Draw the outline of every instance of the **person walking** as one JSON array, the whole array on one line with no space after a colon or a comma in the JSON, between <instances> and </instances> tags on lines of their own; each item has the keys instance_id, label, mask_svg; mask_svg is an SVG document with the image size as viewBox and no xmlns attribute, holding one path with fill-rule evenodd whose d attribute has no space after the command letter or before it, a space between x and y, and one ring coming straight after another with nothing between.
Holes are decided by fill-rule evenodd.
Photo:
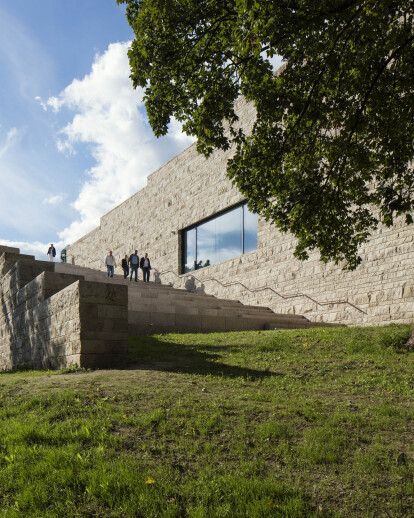
<instances>
[{"instance_id":1,"label":"person walking","mask_svg":"<svg viewBox=\"0 0 414 518\"><path fill-rule=\"evenodd\" d=\"M128 257L129 256L125 255L125 258L122 259L122 263L121 264L124 274L124 279L126 279L127 278L129 274Z\"/></svg>"},{"instance_id":2,"label":"person walking","mask_svg":"<svg viewBox=\"0 0 414 518\"><path fill-rule=\"evenodd\" d=\"M116 262L115 258L112 254L112 251L109 251L109 253L106 257L105 262L106 267L107 265L107 270L106 277L110 277L113 278L114 274L114 267L116 267Z\"/></svg>"},{"instance_id":3,"label":"person walking","mask_svg":"<svg viewBox=\"0 0 414 518\"><path fill-rule=\"evenodd\" d=\"M134 250L136 251L132 254L131 254L129 259L129 263L131 267L130 282L132 279L133 274L135 271L135 282L139 281L138 280L138 272L139 262L139 258L137 254L137 250Z\"/></svg>"},{"instance_id":4,"label":"person walking","mask_svg":"<svg viewBox=\"0 0 414 518\"><path fill-rule=\"evenodd\" d=\"M143 271L143 278L144 282L149 282L151 266L149 256L148 258L148 253L145 253L145 256L141 258L140 267Z\"/></svg>"},{"instance_id":5,"label":"person walking","mask_svg":"<svg viewBox=\"0 0 414 518\"><path fill-rule=\"evenodd\" d=\"M47 252L47 255L49 255L49 260L50 262L54 262L54 259L56 255L56 250L53 244L54 243L52 243L49 248Z\"/></svg>"}]
</instances>

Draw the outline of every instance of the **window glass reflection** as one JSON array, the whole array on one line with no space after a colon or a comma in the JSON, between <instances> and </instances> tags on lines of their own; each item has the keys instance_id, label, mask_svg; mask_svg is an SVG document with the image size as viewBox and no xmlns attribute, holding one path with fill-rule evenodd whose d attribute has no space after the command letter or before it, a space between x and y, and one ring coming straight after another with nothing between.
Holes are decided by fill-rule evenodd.
<instances>
[{"instance_id":1,"label":"window glass reflection","mask_svg":"<svg viewBox=\"0 0 414 518\"><path fill-rule=\"evenodd\" d=\"M246 203L215 217L188 230L183 232L183 273L206 267L212 264L223 261L250 251L257 249L257 215L248 211Z\"/></svg>"},{"instance_id":2,"label":"window glass reflection","mask_svg":"<svg viewBox=\"0 0 414 518\"><path fill-rule=\"evenodd\" d=\"M241 254L242 252L242 208L238 207L214 219L202 224L197 227L197 268L205 267Z\"/></svg>"},{"instance_id":3,"label":"window glass reflection","mask_svg":"<svg viewBox=\"0 0 414 518\"><path fill-rule=\"evenodd\" d=\"M247 253L257 249L257 231L258 219L257 214L253 214L248 210L247 205L244 205L244 249L243 253Z\"/></svg>"},{"instance_id":4,"label":"window glass reflection","mask_svg":"<svg viewBox=\"0 0 414 518\"><path fill-rule=\"evenodd\" d=\"M196 229L194 228L189 230L184 233L184 255L183 253L184 259L184 273L191 271L195 269L196 253Z\"/></svg>"}]
</instances>

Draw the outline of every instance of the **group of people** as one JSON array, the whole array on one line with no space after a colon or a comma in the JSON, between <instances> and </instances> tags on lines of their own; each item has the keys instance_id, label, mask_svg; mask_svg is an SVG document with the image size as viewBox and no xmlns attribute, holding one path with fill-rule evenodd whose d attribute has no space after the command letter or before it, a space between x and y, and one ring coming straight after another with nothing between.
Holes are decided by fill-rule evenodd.
<instances>
[{"instance_id":1,"label":"group of people","mask_svg":"<svg viewBox=\"0 0 414 518\"><path fill-rule=\"evenodd\" d=\"M143 282L149 282L151 265L147 252L143 257L139 258L137 250L129 256L126 254L121 263L124 274L124 280L130 275L130 281L132 281L132 277L135 276L135 282L138 282L138 267L143 271ZM107 268L106 277L113 277L114 273L114 268L117 266L115 257L113 255L112 251L110 251L105 260L105 264Z\"/></svg>"}]
</instances>

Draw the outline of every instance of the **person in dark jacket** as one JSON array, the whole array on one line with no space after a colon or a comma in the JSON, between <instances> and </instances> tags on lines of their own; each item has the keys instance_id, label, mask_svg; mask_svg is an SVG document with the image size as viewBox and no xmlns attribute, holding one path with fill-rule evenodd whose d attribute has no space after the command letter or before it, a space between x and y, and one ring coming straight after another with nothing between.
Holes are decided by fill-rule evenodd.
<instances>
[{"instance_id":1,"label":"person in dark jacket","mask_svg":"<svg viewBox=\"0 0 414 518\"><path fill-rule=\"evenodd\" d=\"M50 262L54 262L54 259L56 255L56 250L53 244L54 243L52 243L49 248L47 252L47 255L49 255L49 260Z\"/></svg>"},{"instance_id":2,"label":"person in dark jacket","mask_svg":"<svg viewBox=\"0 0 414 518\"><path fill-rule=\"evenodd\" d=\"M128 255L125 255L125 257L122 261L121 265L124 273L124 279L126 279L128 277L129 273L128 259Z\"/></svg>"},{"instance_id":3,"label":"person in dark jacket","mask_svg":"<svg viewBox=\"0 0 414 518\"><path fill-rule=\"evenodd\" d=\"M141 270L142 268L143 274L143 278L144 282L149 282L150 274L151 267L150 260L147 253L145 253L145 256L141 258L140 265Z\"/></svg>"},{"instance_id":4,"label":"person in dark jacket","mask_svg":"<svg viewBox=\"0 0 414 518\"><path fill-rule=\"evenodd\" d=\"M129 264L131 268L130 280L131 282L134 273L135 271L135 282L138 282L138 276L139 258L137 250L135 250L135 251L132 255L131 253L129 260Z\"/></svg>"}]
</instances>

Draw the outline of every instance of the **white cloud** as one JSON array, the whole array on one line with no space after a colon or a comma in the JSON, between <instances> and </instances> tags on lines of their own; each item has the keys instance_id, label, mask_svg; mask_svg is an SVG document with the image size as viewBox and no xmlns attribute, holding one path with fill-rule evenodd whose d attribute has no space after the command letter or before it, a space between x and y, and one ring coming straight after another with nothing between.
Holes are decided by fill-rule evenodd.
<instances>
[{"instance_id":1,"label":"white cloud","mask_svg":"<svg viewBox=\"0 0 414 518\"><path fill-rule=\"evenodd\" d=\"M40 102L40 103L45 110L47 110L47 107L51 107L54 112L58 112L60 110L61 106L65 104L63 101L54 96L53 96L48 99L46 103L42 102Z\"/></svg>"},{"instance_id":2,"label":"white cloud","mask_svg":"<svg viewBox=\"0 0 414 518\"><path fill-rule=\"evenodd\" d=\"M8 131L5 143L1 145L0 150L0 160L7 152L15 143L18 139L18 132L17 128L12 128Z\"/></svg>"},{"instance_id":3,"label":"white cloud","mask_svg":"<svg viewBox=\"0 0 414 518\"><path fill-rule=\"evenodd\" d=\"M45 204L56 205L60 203L64 200L65 196L61 194L56 194L58 195L53 195L49 196L43 200L43 204Z\"/></svg>"},{"instance_id":4,"label":"white cloud","mask_svg":"<svg viewBox=\"0 0 414 518\"><path fill-rule=\"evenodd\" d=\"M170 134L162 139L155 138L147 122L142 89L133 90L129 77L130 71L127 55L128 43L117 43L110 45L104 54L96 56L90 73L81 80L76 79L56 96L51 97L44 103L40 100L42 105L51 108L55 113L65 108L75 111L73 119L58 133L57 148L63 152L74 153L79 144L88 144L95 163L86 173L88 177L81 187L78 197L71 205L79 212L79 218L58 234L64 243L71 243L98 225L100 216L144 186L146 182L146 176L183 149L192 143L193 139L184 135L178 122L172 122Z\"/></svg>"},{"instance_id":5,"label":"white cloud","mask_svg":"<svg viewBox=\"0 0 414 518\"><path fill-rule=\"evenodd\" d=\"M44 102L42 100L40 96L36 96L35 99L35 100L39 102L39 103L45 112L46 110L47 112L47 104Z\"/></svg>"}]
</instances>

